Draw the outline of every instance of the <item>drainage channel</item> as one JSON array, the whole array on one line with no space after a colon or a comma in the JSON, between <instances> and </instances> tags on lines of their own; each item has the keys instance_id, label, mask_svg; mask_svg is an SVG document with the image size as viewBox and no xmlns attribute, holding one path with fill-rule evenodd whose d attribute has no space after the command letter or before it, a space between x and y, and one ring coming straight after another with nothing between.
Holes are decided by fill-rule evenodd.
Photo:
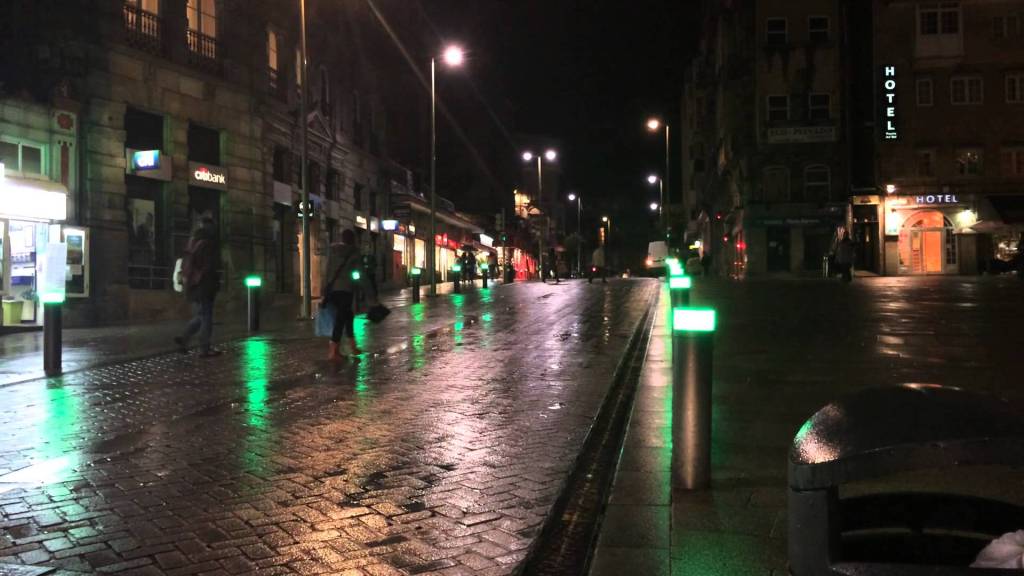
<instances>
[{"instance_id":1,"label":"drainage channel","mask_svg":"<svg viewBox=\"0 0 1024 576\"><path fill-rule=\"evenodd\" d=\"M587 438L577 464L552 512L536 547L528 559L521 573L525 576L584 576L589 570L589 564L610 487L614 477L626 429L647 351L656 308L657 295L640 321L615 374L612 387Z\"/></svg>"}]
</instances>

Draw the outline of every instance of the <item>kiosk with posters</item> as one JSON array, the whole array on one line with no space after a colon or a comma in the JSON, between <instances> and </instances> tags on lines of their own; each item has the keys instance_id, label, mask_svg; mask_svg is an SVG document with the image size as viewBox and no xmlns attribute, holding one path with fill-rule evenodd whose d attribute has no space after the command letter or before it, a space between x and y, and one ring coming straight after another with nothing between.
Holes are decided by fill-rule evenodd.
<instances>
[{"instance_id":1,"label":"kiosk with posters","mask_svg":"<svg viewBox=\"0 0 1024 576\"><path fill-rule=\"evenodd\" d=\"M41 274L46 259L47 247L54 244L67 244L66 292L67 297L85 297L88 293L88 231L82 228L66 227L63 223L67 216L67 190L62 184L43 179L18 177L4 174L0 163L0 293L2 297L3 323L5 329L40 326L42 322Z\"/></svg>"}]
</instances>

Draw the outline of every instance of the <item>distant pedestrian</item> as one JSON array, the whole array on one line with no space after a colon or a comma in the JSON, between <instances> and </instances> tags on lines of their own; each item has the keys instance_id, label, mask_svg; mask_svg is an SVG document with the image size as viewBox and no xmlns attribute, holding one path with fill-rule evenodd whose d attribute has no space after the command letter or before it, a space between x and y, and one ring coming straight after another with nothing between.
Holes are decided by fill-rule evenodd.
<instances>
[{"instance_id":1,"label":"distant pedestrian","mask_svg":"<svg viewBox=\"0 0 1024 576\"><path fill-rule=\"evenodd\" d=\"M186 326L182 335L173 339L182 353L187 352L190 338L198 333L200 356L206 358L217 356L223 353L211 347L214 302L219 289L220 251L214 219L209 216L203 216L190 238L183 257L180 279L187 299L192 303L193 317Z\"/></svg>"},{"instance_id":2,"label":"distant pedestrian","mask_svg":"<svg viewBox=\"0 0 1024 576\"><path fill-rule=\"evenodd\" d=\"M844 282L848 283L852 281L852 269L854 261L854 246L848 234L844 234L836 249L836 253L835 258L837 267L839 268Z\"/></svg>"},{"instance_id":3,"label":"distant pedestrian","mask_svg":"<svg viewBox=\"0 0 1024 576\"><path fill-rule=\"evenodd\" d=\"M369 290L368 296L377 303L379 294L378 285L376 276L377 264L377 259L372 251L362 257L362 261L363 272L367 279L366 284Z\"/></svg>"},{"instance_id":4,"label":"distant pedestrian","mask_svg":"<svg viewBox=\"0 0 1024 576\"><path fill-rule=\"evenodd\" d=\"M552 276L553 276L556 284L560 283L558 271L557 260L557 254L553 246L548 252L548 267Z\"/></svg>"},{"instance_id":5,"label":"distant pedestrian","mask_svg":"<svg viewBox=\"0 0 1024 576\"><path fill-rule=\"evenodd\" d=\"M330 340L328 359L333 361L341 358L339 351L342 339L345 339L345 351L354 357L362 354L355 343L354 324L354 298L357 287L356 281L353 277L353 272L361 270L362 264L354 232L347 228L341 235L341 242L331 245L328 269L330 273L329 280L323 291L325 302L335 308L335 318L333 330Z\"/></svg>"}]
</instances>

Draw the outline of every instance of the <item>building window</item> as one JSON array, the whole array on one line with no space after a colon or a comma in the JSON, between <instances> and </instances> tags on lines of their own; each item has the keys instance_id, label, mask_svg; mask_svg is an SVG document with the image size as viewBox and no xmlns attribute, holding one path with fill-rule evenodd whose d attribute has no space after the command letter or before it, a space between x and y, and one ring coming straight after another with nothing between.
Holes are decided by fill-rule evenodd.
<instances>
[{"instance_id":1,"label":"building window","mask_svg":"<svg viewBox=\"0 0 1024 576\"><path fill-rule=\"evenodd\" d=\"M44 153L45 147L40 144L9 139L0 141L0 161L4 166L5 172L16 172L26 176L46 176L48 172Z\"/></svg>"},{"instance_id":2,"label":"building window","mask_svg":"<svg viewBox=\"0 0 1024 576\"><path fill-rule=\"evenodd\" d=\"M162 48L161 41L161 22L159 16L160 9L159 0L125 0L123 10L124 22L127 33L127 39L130 44L138 48L158 54Z\"/></svg>"},{"instance_id":3,"label":"building window","mask_svg":"<svg viewBox=\"0 0 1024 576\"><path fill-rule=\"evenodd\" d=\"M769 45L785 45L787 42L787 27L788 29L787 19L782 17L771 17L766 20L765 42Z\"/></svg>"},{"instance_id":4,"label":"building window","mask_svg":"<svg viewBox=\"0 0 1024 576\"><path fill-rule=\"evenodd\" d=\"M828 42L830 34L830 19L825 16L811 16L808 20L808 35L809 41L813 44L823 44Z\"/></svg>"},{"instance_id":5,"label":"building window","mask_svg":"<svg viewBox=\"0 0 1024 576\"><path fill-rule=\"evenodd\" d=\"M696 173L703 173L705 169L705 155L703 143L691 143L690 153L693 164L693 171Z\"/></svg>"},{"instance_id":6,"label":"building window","mask_svg":"<svg viewBox=\"0 0 1024 576\"><path fill-rule=\"evenodd\" d=\"M279 41L278 34L272 30L268 29L267 34L267 54L268 58L267 62L268 66L270 87L277 90L279 79Z\"/></svg>"},{"instance_id":7,"label":"building window","mask_svg":"<svg viewBox=\"0 0 1024 576\"><path fill-rule=\"evenodd\" d=\"M993 18L993 36L995 39L1016 38L1020 37L1021 33L1021 23L1019 15L1011 15L1007 16L997 16Z\"/></svg>"},{"instance_id":8,"label":"building window","mask_svg":"<svg viewBox=\"0 0 1024 576\"><path fill-rule=\"evenodd\" d=\"M164 117L161 115L148 113L128 106L124 114L125 144L126 148L137 150L159 150L163 148L164 136Z\"/></svg>"},{"instance_id":9,"label":"building window","mask_svg":"<svg viewBox=\"0 0 1024 576\"><path fill-rule=\"evenodd\" d=\"M790 197L789 182L789 169L783 166L773 166L764 168L762 186L764 193L764 200L767 202L788 202Z\"/></svg>"},{"instance_id":10,"label":"building window","mask_svg":"<svg viewBox=\"0 0 1024 576\"><path fill-rule=\"evenodd\" d=\"M1005 87L1006 103L1020 103L1024 102L1024 73L1012 73L1006 75Z\"/></svg>"},{"instance_id":11,"label":"building window","mask_svg":"<svg viewBox=\"0 0 1024 576\"><path fill-rule=\"evenodd\" d=\"M977 176L982 174L983 168L983 155L981 150L976 148L959 149L956 154L957 168L957 174L961 176Z\"/></svg>"},{"instance_id":12,"label":"building window","mask_svg":"<svg viewBox=\"0 0 1024 576\"><path fill-rule=\"evenodd\" d=\"M273 178L275 181L284 183L287 182L288 174L287 165L288 151L282 147L275 147L273 154Z\"/></svg>"},{"instance_id":13,"label":"building window","mask_svg":"<svg viewBox=\"0 0 1024 576\"><path fill-rule=\"evenodd\" d=\"M359 183L355 183L353 187L353 202L355 210L362 210L363 203L362 200L364 186Z\"/></svg>"},{"instance_id":14,"label":"building window","mask_svg":"<svg viewBox=\"0 0 1024 576\"><path fill-rule=\"evenodd\" d=\"M824 165L812 165L806 167L804 171L804 200L808 202L813 202L828 201L830 193L830 170L828 166Z\"/></svg>"},{"instance_id":15,"label":"building window","mask_svg":"<svg viewBox=\"0 0 1024 576\"><path fill-rule=\"evenodd\" d=\"M1001 150L1001 172L1003 176L1019 177L1024 176L1024 147L1018 146L1006 147Z\"/></svg>"},{"instance_id":16,"label":"building window","mask_svg":"<svg viewBox=\"0 0 1024 576\"><path fill-rule=\"evenodd\" d=\"M918 106L931 106L934 104L933 91L933 83L931 78L918 78L916 81L916 102Z\"/></svg>"},{"instance_id":17,"label":"building window","mask_svg":"<svg viewBox=\"0 0 1024 576\"><path fill-rule=\"evenodd\" d=\"M321 112L326 115L330 115L331 111L330 102L330 90L329 75L327 70L325 67L321 66L319 70L320 74L320 79L319 102Z\"/></svg>"},{"instance_id":18,"label":"building window","mask_svg":"<svg viewBox=\"0 0 1024 576\"><path fill-rule=\"evenodd\" d=\"M957 105L970 105L981 104L983 101L983 84L981 76L961 76L951 78L951 103Z\"/></svg>"},{"instance_id":19,"label":"building window","mask_svg":"<svg viewBox=\"0 0 1024 576\"><path fill-rule=\"evenodd\" d=\"M218 165L220 164L220 135L218 131L198 125L189 123L187 135L188 139L188 160L196 162Z\"/></svg>"},{"instance_id":20,"label":"building window","mask_svg":"<svg viewBox=\"0 0 1024 576\"><path fill-rule=\"evenodd\" d=\"M187 18L189 30L195 31L210 37L217 38L217 32L216 5L216 0L188 0L187 9Z\"/></svg>"},{"instance_id":21,"label":"building window","mask_svg":"<svg viewBox=\"0 0 1024 576\"><path fill-rule=\"evenodd\" d=\"M921 177L930 177L934 176L934 150L919 150L917 153L917 175Z\"/></svg>"},{"instance_id":22,"label":"building window","mask_svg":"<svg viewBox=\"0 0 1024 576\"><path fill-rule=\"evenodd\" d=\"M826 120L830 119L830 94L810 94L808 98L808 118L811 120Z\"/></svg>"},{"instance_id":23,"label":"building window","mask_svg":"<svg viewBox=\"0 0 1024 576\"><path fill-rule=\"evenodd\" d=\"M960 31L960 9L959 2L932 2L919 5L919 34L923 36L944 35L958 35Z\"/></svg>"},{"instance_id":24,"label":"building window","mask_svg":"<svg viewBox=\"0 0 1024 576\"><path fill-rule=\"evenodd\" d=\"M783 122L789 120L789 97L786 95L771 95L767 97L767 120L770 122Z\"/></svg>"},{"instance_id":25,"label":"building window","mask_svg":"<svg viewBox=\"0 0 1024 576\"><path fill-rule=\"evenodd\" d=\"M337 201L340 199L341 179L340 173L337 171L332 169L328 171L327 180L327 188L326 195L329 200Z\"/></svg>"}]
</instances>

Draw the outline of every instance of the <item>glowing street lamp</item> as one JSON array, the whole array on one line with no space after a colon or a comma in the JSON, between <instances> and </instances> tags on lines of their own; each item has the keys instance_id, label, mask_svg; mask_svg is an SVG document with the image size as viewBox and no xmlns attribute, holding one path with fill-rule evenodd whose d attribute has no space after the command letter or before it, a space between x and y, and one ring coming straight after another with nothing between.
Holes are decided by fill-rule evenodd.
<instances>
[{"instance_id":1,"label":"glowing street lamp","mask_svg":"<svg viewBox=\"0 0 1024 576\"><path fill-rule=\"evenodd\" d=\"M665 165L664 180L662 194L661 203L664 204L664 189L667 188L671 194L671 187L667 184L670 179L670 128L668 124L660 119L655 117L650 117L646 124L647 130L655 134L664 126L665 142ZM667 228L664 217L663 210L660 215L661 224L663 229L667 235ZM655 182L649 182L653 185Z\"/></svg>"},{"instance_id":2,"label":"glowing street lamp","mask_svg":"<svg viewBox=\"0 0 1024 576\"><path fill-rule=\"evenodd\" d=\"M578 266L577 271L581 278L582 276L582 234L581 230L582 212L582 196L571 192L568 196L568 200L571 202L576 202L578 206L577 231L577 254Z\"/></svg>"},{"instance_id":3,"label":"glowing street lamp","mask_svg":"<svg viewBox=\"0 0 1024 576\"><path fill-rule=\"evenodd\" d=\"M664 227L663 211L661 209L665 202L664 193L665 186L662 178L655 174L650 174L647 178L647 182L651 185L657 184L659 187L659 197L660 201L658 204L652 203L651 206L652 211L658 210L659 214L659 219Z\"/></svg>"},{"instance_id":4,"label":"glowing street lamp","mask_svg":"<svg viewBox=\"0 0 1024 576\"><path fill-rule=\"evenodd\" d=\"M436 112L437 103L436 80L436 57L432 57L430 62L431 72L431 153L430 176L430 239L436 238L436 199L437 195L436 188L437 139ZM465 56L463 49L456 45L450 45L442 51L442 62L450 68L460 67L464 62ZM432 246L427 251L430 281L430 295L436 295L436 264L435 259L436 247Z\"/></svg>"},{"instance_id":5,"label":"glowing street lamp","mask_svg":"<svg viewBox=\"0 0 1024 576\"><path fill-rule=\"evenodd\" d=\"M659 211L660 206L659 203L655 202L651 202L649 205L650 210L653 212L655 211Z\"/></svg>"},{"instance_id":6,"label":"glowing street lamp","mask_svg":"<svg viewBox=\"0 0 1024 576\"><path fill-rule=\"evenodd\" d=\"M543 179L542 160L546 159L549 162L554 162L557 158L557 152L553 149L548 149L542 154L535 155L532 151L524 151L522 154L523 161L528 163L536 159L538 187L537 192L537 205L543 206L542 202L543 196ZM544 255L544 241L547 230L542 230L539 242L539 248L540 252L538 260L543 264ZM544 270L543 265L541 267L543 278Z\"/></svg>"}]
</instances>

